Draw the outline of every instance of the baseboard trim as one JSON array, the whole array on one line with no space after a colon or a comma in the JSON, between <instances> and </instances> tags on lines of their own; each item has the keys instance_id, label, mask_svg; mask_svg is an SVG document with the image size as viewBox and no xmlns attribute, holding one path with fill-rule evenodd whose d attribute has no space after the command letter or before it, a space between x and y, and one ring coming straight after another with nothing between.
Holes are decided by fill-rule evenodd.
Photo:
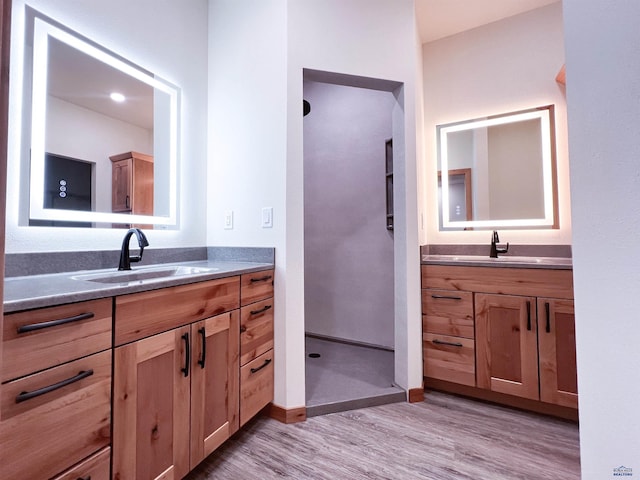
<instances>
[{"instance_id":1,"label":"baseboard trim","mask_svg":"<svg viewBox=\"0 0 640 480\"><path fill-rule=\"evenodd\" d=\"M270 403L268 410L268 415L272 418L282 423L289 424L293 423L302 422L307 420L306 407L299 407L288 409Z\"/></svg>"},{"instance_id":2,"label":"baseboard trim","mask_svg":"<svg viewBox=\"0 0 640 480\"><path fill-rule=\"evenodd\" d=\"M530 411L541 414L553 416L574 422L578 422L578 410L572 408L555 405L542 402L490 391L475 387L468 386L431 378L425 377L424 382L426 390L436 390L468 397L504 406ZM427 392L425 401L429 401Z\"/></svg>"},{"instance_id":3,"label":"baseboard trim","mask_svg":"<svg viewBox=\"0 0 640 480\"><path fill-rule=\"evenodd\" d=\"M424 401L424 389L425 388L422 387L418 388L413 388L408 390L408 402L411 403L419 403Z\"/></svg>"}]
</instances>

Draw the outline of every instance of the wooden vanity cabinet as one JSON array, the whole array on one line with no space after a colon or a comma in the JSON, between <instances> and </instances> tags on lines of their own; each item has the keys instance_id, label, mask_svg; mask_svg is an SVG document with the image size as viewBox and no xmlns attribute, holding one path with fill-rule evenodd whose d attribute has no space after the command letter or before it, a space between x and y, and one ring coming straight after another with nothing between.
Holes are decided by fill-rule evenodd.
<instances>
[{"instance_id":1,"label":"wooden vanity cabinet","mask_svg":"<svg viewBox=\"0 0 640 480\"><path fill-rule=\"evenodd\" d=\"M228 278L117 297L115 317L116 343L114 358L113 455L113 478L143 480L165 478L180 479L238 429L239 311L240 277Z\"/></svg>"},{"instance_id":2,"label":"wooden vanity cabinet","mask_svg":"<svg viewBox=\"0 0 640 480\"><path fill-rule=\"evenodd\" d=\"M539 399L536 304L536 298L507 295L476 294L477 368L477 386L485 389L535 400Z\"/></svg>"},{"instance_id":3,"label":"wooden vanity cabinet","mask_svg":"<svg viewBox=\"0 0 640 480\"><path fill-rule=\"evenodd\" d=\"M423 367L425 376L472 386L476 386L475 367L475 341L473 299L473 292L431 289L424 289L422 293L423 329Z\"/></svg>"},{"instance_id":4,"label":"wooden vanity cabinet","mask_svg":"<svg viewBox=\"0 0 640 480\"><path fill-rule=\"evenodd\" d=\"M575 318L573 306L572 270L422 265L423 302L423 341L426 385L441 380L458 392L496 401L504 401L516 405L508 399L518 397L532 402L519 405L525 408L535 408L535 402L577 409L577 383L575 349ZM475 347L475 373L476 389L456 389L455 385L474 386L469 375L460 377L459 366L463 359L462 351ZM444 354L434 351L433 339L441 340L437 335L450 335L443 341L457 346L442 345L442 350L450 349L446 368L435 369ZM474 331L474 345L465 345L463 331L469 336L472 327ZM462 305L469 302L469 294L473 300L473 309L461 310ZM493 397L481 392L495 392L503 397ZM442 307L445 298L452 303Z\"/></svg>"},{"instance_id":5,"label":"wooden vanity cabinet","mask_svg":"<svg viewBox=\"0 0 640 480\"><path fill-rule=\"evenodd\" d=\"M240 425L243 425L273 400L274 390L274 333L273 270L241 275L241 286L240 359Z\"/></svg>"},{"instance_id":6,"label":"wooden vanity cabinet","mask_svg":"<svg viewBox=\"0 0 640 480\"><path fill-rule=\"evenodd\" d=\"M193 344L191 388L191 440L190 467L193 468L239 429L239 311L235 310L196 323L191 326L191 336Z\"/></svg>"},{"instance_id":7,"label":"wooden vanity cabinet","mask_svg":"<svg viewBox=\"0 0 640 480\"><path fill-rule=\"evenodd\" d=\"M190 379L181 369L185 368L187 346L183 339L189 335L190 327L184 326L115 348L114 356L113 450L113 478L120 480L132 478L143 480L165 478L181 478L189 472Z\"/></svg>"},{"instance_id":8,"label":"wooden vanity cabinet","mask_svg":"<svg viewBox=\"0 0 640 480\"><path fill-rule=\"evenodd\" d=\"M108 457L111 437L111 299L93 301L7 314L4 319L2 387L0 401L0 466L2 480L64 477L71 470L78 474L74 479L83 477L94 468L90 465L99 451ZM107 458L107 475L109 463Z\"/></svg>"},{"instance_id":9,"label":"wooden vanity cabinet","mask_svg":"<svg viewBox=\"0 0 640 480\"><path fill-rule=\"evenodd\" d=\"M575 328L575 314L573 300L548 298L538 298L538 340L540 387L540 397L541 401L578 409L577 371Z\"/></svg>"}]
</instances>

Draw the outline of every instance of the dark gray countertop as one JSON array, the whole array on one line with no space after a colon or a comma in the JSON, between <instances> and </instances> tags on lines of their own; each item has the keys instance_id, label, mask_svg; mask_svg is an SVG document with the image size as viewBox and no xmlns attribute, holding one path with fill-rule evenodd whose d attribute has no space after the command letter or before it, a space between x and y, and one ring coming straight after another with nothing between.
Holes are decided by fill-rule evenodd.
<instances>
[{"instance_id":1,"label":"dark gray countertop","mask_svg":"<svg viewBox=\"0 0 640 480\"><path fill-rule=\"evenodd\" d=\"M512 256L506 255L495 258L490 258L487 254L486 256L472 255L422 255L421 263L425 265L476 266L506 268L528 268L551 269L572 269L572 259L565 257L540 257Z\"/></svg>"},{"instance_id":2,"label":"dark gray countertop","mask_svg":"<svg viewBox=\"0 0 640 480\"><path fill-rule=\"evenodd\" d=\"M221 278L275 268L272 263L217 261L204 260L202 261L182 262L160 265L133 267L132 271L141 271L145 269L177 265L215 269L215 271L185 275L156 278L151 280L137 281L122 283L99 283L94 281L73 279L72 277L92 274L114 272L114 268L102 270L89 270L50 274L23 276L5 278L4 287L4 313L95 299L127 294Z\"/></svg>"}]
</instances>

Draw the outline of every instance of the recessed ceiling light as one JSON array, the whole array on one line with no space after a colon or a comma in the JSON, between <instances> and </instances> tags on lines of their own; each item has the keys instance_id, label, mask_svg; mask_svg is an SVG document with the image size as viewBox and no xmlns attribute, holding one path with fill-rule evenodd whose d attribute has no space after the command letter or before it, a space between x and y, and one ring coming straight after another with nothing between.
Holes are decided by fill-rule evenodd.
<instances>
[{"instance_id":1,"label":"recessed ceiling light","mask_svg":"<svg viewBox=\"0 0 640 480\"><path fill-rule=\"evenodd\" d=\"M125 101L125 97L123 94L115 92L114 92L110 94L110 98L114 101L120 103Z\"/></svg>"}]
</instances>

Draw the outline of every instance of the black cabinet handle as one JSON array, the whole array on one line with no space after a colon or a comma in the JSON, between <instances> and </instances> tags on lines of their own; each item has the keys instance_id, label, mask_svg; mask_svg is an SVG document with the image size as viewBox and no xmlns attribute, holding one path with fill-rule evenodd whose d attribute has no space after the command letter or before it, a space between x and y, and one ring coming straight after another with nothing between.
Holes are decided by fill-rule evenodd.
<instances>
[{"instance_id":1,"label":"black cabinet handle","mask_svg":"<svg viewBox=\"0 0 640 480\"><path fill-rule=\"evenodd\" d=\"M204 369L205 365L206 355L206 331L204 326L197 331L199 332L201 336L202 346L202 352L201 359L198 360L198 364Z\"/></svg>"},{"instance_id":2,"label":"black cabinet handle","mask_svg":"<svg viewBox=\"0 0 640 480\"><path fill-rule=\"evenodd\" d=\"M262 308L257 310L250 311L250 314L253 315L257 315L269 310L270 309L273 307L271 305L267 305Z\"/></svg>"},{"instance_id":3,"label":"black cabinet handle","mask_svg":"<svg viewBox=\"0 0 640 480\"><path fill-rule=\"evenodd\" d=\"M257 372L269 365L271 363L272 359L266 359L263 364L259 367L255 368L251 368L250 371L252 374Z\"/></svg>"},{"instance_id":4,"label":"black cabinet handle","mask_svg":"<svg viewBox=\"0 0 640 480\"><path fill-rule=\"evenodd\" d=\"M546 328L545 326L546 333L550 333L551 331L550 318L550 306L549 302L545 302L546 320Z\"/></svg>"},{"instance_id":5,"label":"black cabinet handle","mask_svg":"<svg viewBox=\"0 0 640 480\"><path fill-rule=\"evenodd\" d=\"M241 325L240 329L240 333L243 333L247 331L247 327L245 325Z\"/></svg>"},{"instance_id":6,"label":"black cabinet handle","mask_svg":"<svg viewBox=\"0 0 640 480\"><path fill-rule=\"evenodd\" d=\"M250 281L252 283L262 282L265 281L272 279L272 275L268 275L263 277L257 278L251 278Z\"/></svg>"},{"instance_id":7,"label":"black cabinet handle","mask_svg":"<svg viewBox=\"0 0 640 480\"><path fill-rule=\"evenodd\" d=\"M189 333L184 333L181 338L185 341L185 364L184 368L181 369L181 370L186 378L189 374L190 356L191 358L190 350Z\"/></svg>"},{"instance_id":8,"label":"black cabinet handle","mask_svg":"<svg viewBox=\"0 0 640 480\"><path fill-rule=\"evenodd\" d=\"M27 400L46 394L71 384L93 375L93 370L89 369L91 370L81 371L75 376L61 381L56 383L30 392L22 392L16 396L15 403L20 403Z\"/></svg>"},{"instance_id":9,"label":"black cabinet handle","mask_svg":"<svg viewBox=\"0 0 640 480\"><path fill-rule=\"evenodd\" d=\"M130 207L130 199L129 195L126 195L125 202L125 206L128 210Z\"/></svg>"},{"instance_id":10,"label":"black cabinet handle","mask_svg":"<svg viewBox=\"0 0 640 480\"><path fill-rule=\"evenodd\" d=\"M449 342L443 341L436 339L435 339L431 342L437 345L443 345L457 347L463 347L463 344L458 342Z\"/></svg>"},{"instance_id":11,"label":"black cabinet handle","mask_svg":"<svg viewBox=\"0 0 640 480\"><path fill-rule=\"evenodd\" d=\"M437 295L433 294L430 296L434 299L443 299L458 300L462 300L462 298L458 296L457 296Z\"/></svg>"},{"instance_id":12,"label":"black cabinet handle","mask_svg":"<svg viewBox=\"0 0 640 480\"><path fill-rule=\"evenodd\" d=\"M92 318L94 317L94 312L87 312L75 316L48 321L39 323L20 326L17 330L17 334L25 333L42 329L48 328Z\"/></svg>"},{"instance_id":13,"label":"black cabinet handle","mask_svg":"<svg viewBox=\"0 0 640 480\"><path fill-rule=\"evenodd\" d=\"M531 302L529 301L526 302L527 308L527 330L530 331L531 331L532 327L531 322Z\"/></svg>"},{"instance_id":14,"label":"black cabinet handle","mask_svg":"<svg viewBox=\"0 0 640 480\"><path fill-rule=\"evenodd\" d=\"M89 475L90 476L82 477L78 477L78 479L76 480L91 480L91 476Z\"/></svg>"}]
</instances>

